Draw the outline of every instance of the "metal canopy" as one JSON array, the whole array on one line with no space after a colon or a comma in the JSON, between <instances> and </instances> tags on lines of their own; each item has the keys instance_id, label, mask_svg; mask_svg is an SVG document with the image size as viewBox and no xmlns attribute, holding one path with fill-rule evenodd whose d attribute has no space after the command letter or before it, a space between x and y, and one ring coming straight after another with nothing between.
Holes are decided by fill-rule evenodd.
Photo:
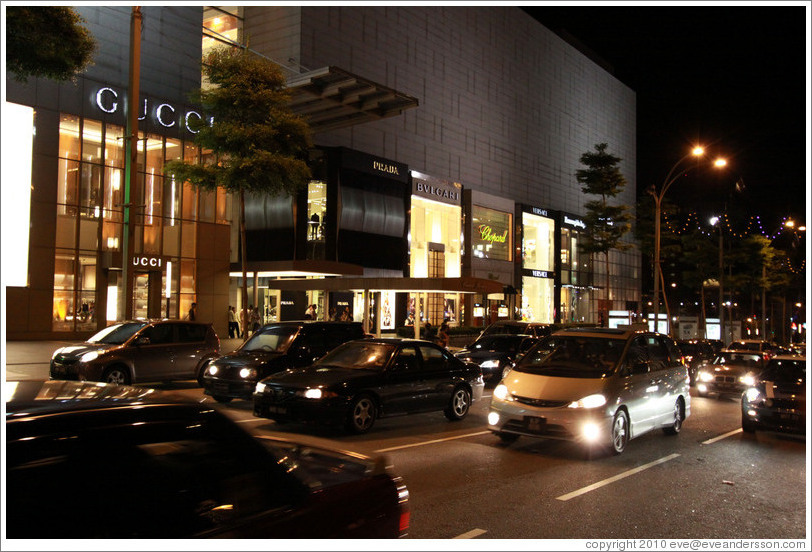
<instances>
[{"instance_id":1,"label":"metal canopy","mask_svg":"<svg viewBox=\"0 0 812 552\"><path fill-rule=\"evenodd\" d=\"M416 278L404 277L400 278L384 277L341 277L339 278L299 279L272 280L268 282L269 289L275 289L291 291L307 291L318 290L331 292L344 291L385 291L428 293L476 293L483 294L502 293L505 285L497 281L471 277L441 278Z\"/></svg>"},{"instance_id":2,"label":"metal canopy","mask_svg":"<svg viewBox=\"0 0 812 552\"><path fill-rule=\"evenodd\" d=\"M336 130L357 124L399 115L406 109L418 107L418 99L358 76L333 66L329 66L293 76L287 80L287 87L291 95L290 107L293 112L305 118L314 133Z\"/></svg>"}]
</instances>

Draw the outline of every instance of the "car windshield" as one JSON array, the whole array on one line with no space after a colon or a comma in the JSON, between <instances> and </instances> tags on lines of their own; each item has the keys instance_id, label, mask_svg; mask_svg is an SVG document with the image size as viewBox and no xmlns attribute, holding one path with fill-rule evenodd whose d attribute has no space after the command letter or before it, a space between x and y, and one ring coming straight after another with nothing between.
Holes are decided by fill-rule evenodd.
<instances>
[{"instance_id":1,"label":"car windshield","mask_svg":"<svg viewBox=\"0 0 812 552\"><path fill-rule=\"evenodd\" d=\"M282 352L286 351L292 341L292 339L299 330L299 326L271 326L260 330L256 333L247 341L242 346L239 350L247 352L259 351L270 352Z\"/></svg>"},{"instance_id":2,"label":"car windshield","mask_svg":"<svg viewBox=\"0 0 812 552\"><path fill-rule=\"evenodd\" d=\"M516 334L525 333L527 325L525 324L491 324L483 333L483 335L498 334Z\"/></svg>"},{"instance_id":3,"label":"car windshield","mask_svg":"<svg viewBox=\"0 0 812 552\"><path fill-rule=\"evenodd\" d=\"M730 365L751 367L753 368L760 367L762 363L762 356L758 354L754 354L742 352L722 352L714 359L713 364L720 365Z\"/></svg>"},{"instance_id":4,"label":"car windshield","mask_svg":"<svg viewBox=\"0 0 812 552\"><path fill-rule=\"evenodd\" d=\"M734 342L729 345L729 349L741 350L756 351L760 351L763 345L759 342Z\"/></svg>"},{"instance_id":5,"label":"car windshield","mask_svg":"<svg viewBox=\"0 0 812 552\"><path fill-rule=\"evenodd\" d=\"M366 370L382 370L388 362L396 348L393 344L358 341L343 344L330 352L314 364L315 367L326 366Z\"/></svg>"},{"instance_id":6,"label":"car windshield","mask_svg":"<svg viewBox=\"0 0 812 552\"><path fill-rule=\"evenodd\" d=\"M515 351L523 338L521 337L506 336L502 335L493 335L489 336L483 337L468 346L468 349L472 351Z\"/></svg>"},{"instance_id":7,"label":"car windshield","mask_svg":"<svg viewBox=\"0 0 812 552\"><path fill-rule=\"evenodd\" d=\"M514 370L520 372L563 377L599 378L611 374L619 360L625 343L624 339L610 339L606 338L566 335L568 336L552 336L545 339L528 353L516 366Z\"/></svg>"},{"instance_id":8,"label":"car windshield","mask_svg":"<svg viewBox=\"0 0 812 552\"><path fill-rule=\"evenodd\" d=\"M131 322L112 325L100 331L88 339L87 341L91 343L114 344L123 344L142 328L149 324L142 322Z\"/></svg>"},{"instance_id":9,"label":"car windshield","mask_svg":"<svg viewBox=\"0 0 812 552\"><path fill-rule=\"evenodd\" d=\"M768 365L765 371L760 377L760 379L777 383L798 383L804 386L806 373L806 361L803 359L793 359L789 360L781 359L774 359Z\"/></svg>"},{"instance_id":10,"label":"car windshield","mask_svg":"<svg viewBox=\"0 0 812 552\"><path fill-rule=\"evenodd\" d=\"M689 343L679 343L679 347L681 351L684 355L693 356L699 354L699 348L697 344Z\"/></svg>"}]
</instances>

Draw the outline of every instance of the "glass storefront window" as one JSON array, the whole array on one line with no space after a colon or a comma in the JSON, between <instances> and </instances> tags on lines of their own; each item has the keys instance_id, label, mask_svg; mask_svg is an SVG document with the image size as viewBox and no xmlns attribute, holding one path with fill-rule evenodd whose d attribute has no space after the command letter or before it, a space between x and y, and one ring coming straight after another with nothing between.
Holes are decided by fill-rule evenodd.
<instances>
[{"instance_id":1,"label":"glass storefront window","mask_svg":"<svg viewBox=\"0 0 812 552\"><path fill-rule=\"evenodd\" d=\"M325 234L326 196L326 183L322 181L314 181L309 182L308 186L307 203L308 231L308 241L323 241Z\"/></svg>"},{"instance_id":2,"label":"glass storefront window","mask_svg":"<svg viewBox=\"0 0 812 552\"><path fill-rule=\"evenodd\" d=\"M102 163L102 126L101 122L85 119L82 129L82 160L91 163Z\"/></svg>"},{"instance_id":3,"label":"glass storefront window","mask_svg":"<svg viewBox=\"0 0 812 552\"><path fill-rule=\"evenodd\" d=\"M549 271L554 269L554 223L553 219L527 213L523 213L523 242L522 246L523 262L523 268Z\"/></svg>"},{"instance_id":4,"label":"glass storefront window","mask_svg":"<svg viewBox=\"0 0 812 552\"><path fill-rule=\"evenodd\" d=\"M80 156L80 121L78 116L68 115L63 114L60 119L59 138L59 157L75 160L79 160Z\"/></svg>"},{"instance_id":5,"label":"glass storefront window","mask_svg":"<svg viewBox=\"0 0 812 552\"><path fill-rule=\"evenodd\" d=\"M165 157L166 161L180 160L182 156L182 150L180 141L175 139L167 138L165 146L166 146L166 150Z\"/></svg>"},{"instance_id":6,"label":"glass storefront window","mask_svg":"<svg viewBox=\"0 0 812 552\"><path fill-rule=\"evenodd\" d=\"M180 203L181 191L184 187L178 184L174 177L166 177L163 189L164 197L162 202L164 211L163 210L164 226L174 226L179 223L180 211Z\"/></svg>"},{"instance_id":7,"label":"glass storefront window","mask_svg":"<svg viewBox=\"0 0 812 552\"><path fill-rule=\"evenodd\" d=\"M184 183L182 192L183 196L182 203L183 207L182 212L182 218L188 220L192 220L196 219L197 205L197 196L198 198L197 189L188 182Z\"/></svg>"},{"instance_id":8,"label":"glass storefront window","mask_svg":"<svg viewBox=\"0 0 812 552\"><path fill-rule=\"evenodd\" d=\"M105 165L113 167L117 167L123 169L125 165L124 137L125 133L124 127L107 123L105 133L105 150L104 155L105 161Z\"/></svg>"},{"instance_id":9,"label":"glass storefront window","mask_svg":"<svg viewBox=\"0 0 812 552\"><path fill-rule=\"evenodd\" d=\"M83 216L96 218L101 216L101 192L103 169L100 165L95 165L87 163L82 163L81 167L80 190L80 211Z\"/></svg>"},{"instance_id":10,"label":"glass storefront window","mask_svg":"<svg viewBox=\"0 0 812 552\"><path fill-rule=\"evenodd\" d=\"M554 323L554 280L550 278L523 277L522 282L522 320L545 323Z\"/></svg>"},{"instance_id":11,"label":"glass storefront window","mask_svg":"<svg viewBox=\"0 0 812 552\"><path fill-rule=\"evenodd\" d=\"M72 161L64 159L59 159L58 164L57 203L57 214L64 214L75 215L77 211L78 200L79 196L78 192L79 188L80 164L76 161Z\"/></svg>"},{"instance_id":12,"label":"glass storefront window","mask_svg":"<svg viewBox=\"0 0 812 552\"><path fill-rule=\"evenodd\" d=\"M512 240L511 230L512 226L512 214L498 211L474 205L472 209L472 255L479 258L501 260L507 261L511 260Z\"/></svg>"},{"instance_id":13,"label":"glass storefront window","mask_svg":"<svg viewBox=\"0 0 812 552\"><path fill-rule=\"evenodd\" d=\"M106 167L105 172L103 211L103 216L105 220L118 221L122 221L122 205L123 201L122 196L124 174L122 168Z\"/></svg>"},{"instance_id":14,"label":"glass storefront window","mask_svg":"<svg viewBox=\"0 0 812 552\"><path fill-rule=\"evenodd\" d=\"M459 277L461 272L461 210L460 206L441 203L413 196L411 214L411 254L410 272L411 277L427 277L431 276L450 277ZM442 266L443 274L430 273L430 243L442 244L444 248Z\"/></svg>"}]
</instances>

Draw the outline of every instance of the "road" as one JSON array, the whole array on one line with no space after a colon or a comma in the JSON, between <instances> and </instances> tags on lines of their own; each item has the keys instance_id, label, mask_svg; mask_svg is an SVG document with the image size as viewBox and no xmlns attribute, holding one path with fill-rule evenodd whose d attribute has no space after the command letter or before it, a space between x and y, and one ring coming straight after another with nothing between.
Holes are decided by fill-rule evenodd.
<instances>
[{"instance_id":1,"label":"road","mask_svg":"<svg viewBox=\"0 0 812 552\"><path fill-rule=\"evenodd\" d=\"M285 436L363 453L384 454L409 487L412 512L409 539L481 538L486 539L802 539L807 537L807 446L804 438L759 432L753 436L741 433L739 405L735 398L692 398L692 414L677 437L655 431L632 441L622 456L599 455L588 458L578 447L566 442L525 438L506 446L486 430L486 417L491 389L486 389L485 397L462 422L448 422L440 412L379 420L368 434L359 436L303 424L279 424L253 416L250 402L236 400L222 408L250 432ZM193 381L154 386L200 400L211 401ZM41 366L16 366L6 374L43 377Z\"/></svg>"}]
</instances>

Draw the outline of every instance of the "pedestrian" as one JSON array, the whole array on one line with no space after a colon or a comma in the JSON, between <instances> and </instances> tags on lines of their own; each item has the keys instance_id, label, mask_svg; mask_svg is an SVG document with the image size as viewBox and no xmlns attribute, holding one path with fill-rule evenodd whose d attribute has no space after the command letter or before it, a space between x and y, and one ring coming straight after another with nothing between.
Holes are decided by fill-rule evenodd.
<instances>
[{"instance_id":1,"label":"pedestrian","mask_svg":"<svg viewBox=\"0 0 812 552\"><path fill-rule=\"evenodd\" d=\"M448 347L450 338L449 333L449 328L448 319L445 319L441 325L439 331L438 340L440 345L444 347Z\"/></svg>"},{"instance_id":2,"label":"pedestrian","mask_svg":"<svg viewBox=\"0 0 812 552\"><path fill-rule=\"evenodd\" d=\"M192 302L192 303L187 315L188 320L193 321L195 321L197 317L197 306L196 302Z\"/></svg>"},{"instance_id":3,"label":"pedestrian","mask_svg":"<svg viewBox=\"0 0 812 552\"><path fill-rule=\"evenodd\" d=\"M347 307L344 307L340 316L340 320L343 321L350 321L351 319Z\"/></svg>"},{"instance_id":4,"label":"pedestrian","mask_svg":"<svg viewBox=\"0 0 812 552\"><path fill-rule=\"evenodd\" d=\"M259 309L252 306L250 308L250 321L252 332L252 334L258 331L260 327L260 320Z\"/></svg>"},{"instance_id":5,"label":"pedestrian","mask_svg":"<svg viewBox=\"0 0 812 552\"><path fill-rule=\"evenodd\" d=\"M427 319L424 325L423 332L424 332L423 339L429 341L434 341L436 337L436 332L435 328L431 325L429 320Z\"/></svg>"},{"instance_id":6,"label":"pedestrian","mask_svg":"<svg viewBox=\"0 0 812 552\"><path fill-rule=\"evenodd\" d=\"M329 311L329 321L334 321L337 319L336 316L336 309L333 307L331 307Z\"/></svg>"},{"instance_id":7,"label":"pedestrian","mask_svg":"<svg viewBox=\"0 0 812 552\"><path fill-rule=\"evenodd\" d=\"M228 310L228 318L229 338L240 338L239 325L236 313L234 306L229 305Z\"/></svg>"},{"instance_id":8,"label":"pedestrian","mask_svg":"<svg viewBox=\"0 0 812 552\"><path fill-rule=\"evenodd\" d=\"M314 304L310 304L312 305L309 305L305 313L304 318L308 320L316 320L317 318L317 306Z\"/></svg>"}]
</instances>

